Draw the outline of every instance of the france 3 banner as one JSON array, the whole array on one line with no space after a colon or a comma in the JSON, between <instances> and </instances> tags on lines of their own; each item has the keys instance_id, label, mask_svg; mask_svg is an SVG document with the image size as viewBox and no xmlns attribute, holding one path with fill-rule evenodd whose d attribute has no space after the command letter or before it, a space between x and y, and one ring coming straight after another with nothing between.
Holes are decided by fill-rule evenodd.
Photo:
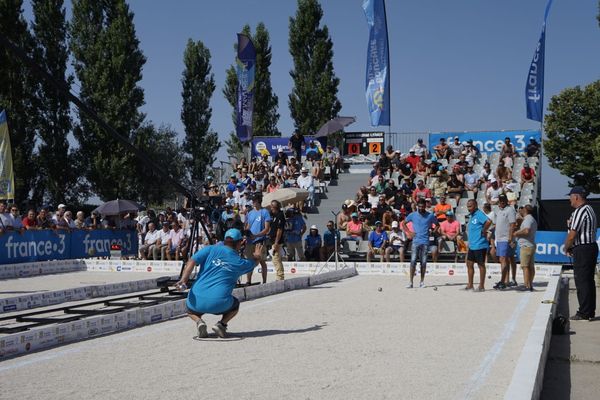
<instances>
[{"instance_id":1,"label":"france 3 banner","mask_svg":"<svg viewBox=\"0 0 600 400\"><path fill-rule=\"evenodd\" d=\"M561 263L565 264L566 263L570 264L573 261L565 254L564 244L567 233L565 232L551 231L538 231L536 234L536 250L535 261L538 262ZM597 242L600 246L600 228L597 231ZM599 256L599 262L600 260L600 254Z\"/></svg>"},{"instance_id":2,"label":"france 3 banner","mask_svg":"<svg viewBox=\"0 0 600 400\"><path fill-rule=\"evenodd\" d=\"M237 90L236 119L236 132L238 137L242 143L249 142L252 138L252 132L253 102L255 79L256 51L251 39L247 36L242 34L238 34L238 54L236 60L236 66L238 83Z\"/></svg>"},{"instance_id":3,"label":"france 3 banner","mask_svg":"<svg viewBox=\"0 0 600 400\"><path fill-rule=\"evenodd\" d=\"M8 127L6 112L4 110L0 112L0 199L5 200L14 199L14 176L12 158L10 138Z\"/></svg>"},{"instance_id":4,"label":"france 3 banner","mask_svg":"<svg viewBox=\"0 0 600 400\"><path fill-rule=\"evenodd\" d=\"M288 146L290 139L289 137L268 137L254 137L252 140L252 157L267 155L269 155L273 158L276 156L280 148L290 157L293 153L292 151ZM327 137L321 138L315 138L311 136L305 136L305 147L302 154L304 157L306 154L306 149L311 141L315 142L321 153L323 152L326 146Z\"/></svg>"},{"instance_id":5,"label":"france 3 banner","mask_svg":"<svg viewBox=\"0 0 600 400\"><path fill-rule=\"evenodd\" d=\"M366 79L366 98L372 126L390 126L390 80L388 35L384 0L364 0L362 5L369 27L369 38L367 54Z\"/></svg>"},{"instance_id":6,"label":"france 3 banner","mask_svg":"<svg viewBox=\"0 0 600 400\"><path fill-rule=\"evenodd\" d=\"M122 255L132 255L137 254L138 248L137 233L131 230L76 230L71 232L56 230L27 230L22 233L16 232L6 232L0 236L0 264L8 264L52 260L70 259L92 257L107 257L111 255L110 249L112 244L119 244L122 248Z\"/></svg>"},{"instance_id":7,"label":"france 3 banner","mask_svg":"<svg viewBox=\"0 0 600 400\"><path fill-rule=\"evenodd\" d=\"M548 0L545 10L544 19L540 38L537 44L528 73L525 91L527 114L527 118L541 123L543 120L543 103L544 81L545 38L547 20L551 5L553 0Z\"/></svg>"},{"instance_id":8,"label":"france 3 banner","mask_svg":"<svg viewBox=\"0 0 600 400\"><path fill-rule=\"evenodd\" d=\"M429 143L430 151L434 153L434 147L438 144L441 138L445 138L448 143L452 142L457 136L462 144L469 140L473 140L473 144L483 153L489 153L500 152L504 143L506 137L510 138L512 144L514 145L517 152L524 152L532 137L537 143L541 143L542 135L540 130L518 130L513 131L495 131L473 132L442 132L429 134Z\"/></svg>"}]
</instances>

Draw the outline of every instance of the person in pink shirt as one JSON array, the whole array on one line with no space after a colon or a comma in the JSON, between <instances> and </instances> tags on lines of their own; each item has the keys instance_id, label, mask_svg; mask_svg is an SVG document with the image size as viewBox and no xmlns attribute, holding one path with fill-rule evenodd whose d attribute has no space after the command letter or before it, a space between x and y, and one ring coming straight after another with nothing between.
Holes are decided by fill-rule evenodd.
<instances>
[{"instance_id":1,"label":"person in pink shirt","mask_svg":"<svg viewBox=\"0 0 600 400\"><path fill-rule=\"evenodd\" d=\"M446 220L440 223L440 236L438 240L440 241L440 246L442 241L451 241L456 244L457 240L461 238L461 227L460 223L456 220L453 212L449 210L446 214Z\"/></svg>"}]
</instances>

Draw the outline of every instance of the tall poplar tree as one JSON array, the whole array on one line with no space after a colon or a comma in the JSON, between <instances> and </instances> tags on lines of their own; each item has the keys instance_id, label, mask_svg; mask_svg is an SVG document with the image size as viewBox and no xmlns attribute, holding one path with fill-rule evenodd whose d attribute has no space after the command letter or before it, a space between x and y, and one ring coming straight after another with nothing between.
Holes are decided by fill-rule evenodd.
<instances>
[{"instance_id":1,"label":"tall poplar tree","mask_svg":"<svg viewBox=\"0 0 600 400\"><path fill-rule=\"evenodd\" d=\"M143 89L137 85L142 78L142 68L146 60L140 49L133 21L133 14L124 0L74 0L70 45L74 59L73 65L81 88L80 97L100 116L131 142L137 130L141 127L144 117L139 109L144 103ZM82 170L97 195L104 200L119 198L140 199L139 193L140 177L135 174L137 161L131 152L84 114L79 112L79 121L74 130L74 135L80 146L78 155L86 168Z\"/></svg>"},{"instance_id":2,"label":"tall poplar tree","mask_svg":"<svg viewBox=\"0 0 600 400\"><path fill-rule=\"evenodd\" d=\"M183 101L181 117L185 130L184 150L187 154L186 165L192 182L203 182L216 158L216 153L221 146L217 133L210 129L210 121L212 114L212 109L210 105L210 99L215 89L214 76L211 71L210 58L210 52L201 41L195 42L189 38L184 54L184 62L185 68L182 75L182 95Z\"/></svg>"},{"instance_id":3,"label":"tall poplar tree","mask_svg":"<svg viewBox=\"0 0 600 400\"><path fill-rule=\"evenodd\" d=\"M37 84L29 70L10 52L0 46L0 110L6 110L12 148L13 168L15 180L15 201L19 203L29 198L29 193L36 176L36 168L34 155L35 141L36 102L35 95ZM27 28L27 24L23 16L22 5L22 0L0 0L0 30L3 36L24 50L31 57L33 53L33 40Z\"/></svg>"},{"instance_id":4,"label":"tall poplar tree","mask_svg":"<svg viewBox=\"0 0 600 400\"><path fill-rule=\"evenodd\" d=\"M329 36L327 25L319 27L323 12L318 0L298 0L298 7L295 17L290 17L289 24L289 49L293 59L294 67L290 74L294 82L294 86L289 96L289 106L295 129L304 134L313 134L328 120L337 116L342 106L337 97L339 81L334 72L333 63L333 44Z\"/></svg>"},{"instance_id":5,"label":"tall poplar tree","mask_svg":"<svg viewBox=\"0 0 600 400\"><path fill-rule=\"evenodd\" d=\"M273 92L271 81L270 65L272 56L269 32L261 21L257 26L253 36L249 24L243 27L242 32L252 38L256 51L255 82L253 117L253 135L258 136L282 136L276 125L280 116L278 112L278 98ZM223 91L224 96L233 108L232 119L235 127L236 117L237 90L238 82L235 68L233 64L226 72L226 82ZM237 156L242 152L242 145L235 132L231 132L229 140L225 141L228 148L228 155ZM237 43L234 43L234 50L237 54Z\"/></svg>"},{"instance_id":6,"label":"tall poplar tree","mask_svg":"<svg viewBox=\"0 0 600 400\"><path fill-rule=\"evenodd\" d=\"M68 98L47 81L41 80L38 94L39 102L39 109L38 134L40 139L38 160L39 164L38 179L39 186L42 190L35 197L41 197L53 204L76 202L81 199L82 189L78 182L78 168L74 163L74 158L69 152L69 143L67 138L72 126L70 114L70 107ZM66 81L69 88L72 82L72 77L66 74L69 54L66 37L67 29L64 4L63 0L32 0L34 19L32 26L35 42L35 57L37 64L57 80Z\"/></svg>"}]
</instances>

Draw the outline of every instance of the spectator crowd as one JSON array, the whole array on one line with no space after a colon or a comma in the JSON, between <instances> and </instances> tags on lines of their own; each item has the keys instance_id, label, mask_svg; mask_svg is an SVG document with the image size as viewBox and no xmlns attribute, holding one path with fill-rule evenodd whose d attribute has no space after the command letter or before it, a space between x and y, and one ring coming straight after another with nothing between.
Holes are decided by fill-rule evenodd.
<instances>
[{"instance_id":1,"label":"spectator crowd","mask_svg":"<svg viewBox=\"0 0 600 400\"><path fill-rule=\"evenodd\" d=\"M535 204L536 176L540 147L533 137L523 153L518 153L508 136L498 153L482 154L470 139L462 143L457 136L447 142L443 137L430 151L421 139L409 149L396 149L389 145L373 164L367 183L358 189L355 198L345 201L335 221L327 221L324 227L306 225L304 210L314 205L314 194L323 181L337 178L342 166L342 159L338 151L329 145L324 149L316 142L306 143L302 135L295 134L290 141L291 156L280 148L275 157L265 154L248 161L243 158L233 165L234 172L227 182L216 182L210 175L197 193L207 201L199 217L204 227L191 244L190 233L194 218L186 208L175 210L168 208L160 212L151 209L114 216L102 216L95 212L87 216L80 210L75 214L61 203L53 214L46 208L28 210L23 216L15 204L0 203L0 231L39 229L135 229L139 233L139 259L180 260L208 243L222 240L225 231L235 227L245 232L249 252L256 243L267 244L261 264L269 257L273 260L279 277L283 279L282 259L305 261L327 261L336 249L348 256L363 257L368 261L389 261L394 258L404 261L410 252L412 264L416 262L413 245L421 222L410 217L413 212L431 214L432 219L427 222L425 254L419 249L420 259L437 261L441 253L461 254L469 252L468 223L478 209L492 222L485 232L492 256L494 254L496 213L509 206L517 217L532 214L515 210L531 209ZM262 196L286 187L299 187L307 190L310 195L306 202L292 205L284 209L277 200L263 209Z\"/></svg>"}]
</instances>

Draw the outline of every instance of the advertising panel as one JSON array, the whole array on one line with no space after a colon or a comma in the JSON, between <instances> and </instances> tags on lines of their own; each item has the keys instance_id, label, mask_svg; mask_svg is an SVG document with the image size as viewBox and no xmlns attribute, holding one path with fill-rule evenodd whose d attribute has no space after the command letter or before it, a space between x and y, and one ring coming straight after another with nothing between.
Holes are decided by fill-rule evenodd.
<instances>
[{"instance_id":1,"label":"advertising panel","mask_svg":"<svg viewBox=\"0 0 600 400\"><path fill-rule=\"evenodd\" d=\"M289 156L293 155L292 151L288 146L290 138L288 137L268 137L254 137L252 141L252 157L260 156L267 154L274 158L277 154L280 147ZM318 148L324 150L326 146L326 137L316 139L312 136L305 136L305 148L302 153L303 157L306 155L305 151L311 141L315 142Z\"/></svg>"},{"instance_id":2,"label":"advertising panel","mask_svg":"<svg viewBox=\"0 0 600 400\"><path fill-rule=\"evenodd\" d=\"M533 138L539 143L541 143L541 131L537 130L516 130L512 131L490 131L478 132L474 131L468 132L442 132L429 134L429 148L431 152L434 152L433 148L439 143L440 138L444 138L449 142L453 141L455 137L459 137L460 142L463 143L469 140L473 140L473 143L481 152L488 153L500 152L504 143L505 138L509 137L517 152L524 152L531 139L529 138Z\"/></svg>"},{"instance_id":3,"label":"advertising panel","mask_svg":"<svg viewBox=\"0 0 600 400\"><path fill-rule=\"evenodd\" d=\"M110 249L112 244L117 244L121 246L123 255L137 254L138 249L137 232L130 230L95 230L87 231L83 230L67 231L41 230L28 230L22 233L16 232L8 232L0 236L0 264L23 263L50 260L59 260L75 258L96 257L110 257ZM19 271L19 276L30 276L33 272L24 268Z\"/></svg>"}]
</instances>

